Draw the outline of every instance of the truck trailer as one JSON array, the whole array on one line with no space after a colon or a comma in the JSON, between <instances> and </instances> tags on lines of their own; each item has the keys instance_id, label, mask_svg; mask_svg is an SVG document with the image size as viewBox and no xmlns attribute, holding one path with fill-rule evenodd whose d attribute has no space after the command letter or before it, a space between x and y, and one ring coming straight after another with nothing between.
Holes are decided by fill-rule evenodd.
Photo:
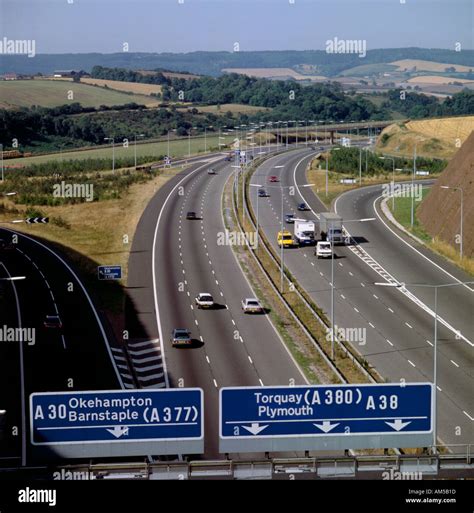
<instances>
[{"instance_id":1,"label":"truck trailer","mask_svg":"<svg viewBox=\"0 0 474 513\"><path fill-rule=\"evenodd\" d=\"M343 221L342 217L334 213L328 212L324 212L320 214L320 232L321 240L326 241L330 241L334 244L344 244L344 239L342 229L342 225Z\"/></svg>"}]
</instances>

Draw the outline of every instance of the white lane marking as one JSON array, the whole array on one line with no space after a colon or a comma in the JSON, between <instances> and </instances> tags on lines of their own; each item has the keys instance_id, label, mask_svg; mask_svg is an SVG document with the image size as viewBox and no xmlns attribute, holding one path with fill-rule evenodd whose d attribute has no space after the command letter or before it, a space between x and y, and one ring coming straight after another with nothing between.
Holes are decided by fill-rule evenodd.
<instances>
[{"instance_id":1,"label":"white lane marking","mask_svg":"<svg viewBox=\"0 0 474 513\"><path fill-rule=\"evenodd\" d=\"M216 379L213 379L214 385L217 389L218 387L218 385Z\"/></svg>"},{"instance_id":2,"label":"white lane marking","mask_svg":"<svg viewBox=\"0 0 474 513\"><path fill-rule=\"evenodd\" d=\"M349 271L349 275L352 276L354 276L352 272Z\"/></svg>"},{"instance_id":3,"label":"white lane marking","mask_svg":"<svg viewBox=\"0 0 474 513\"><path fill-rule=\"evenodd\" d=\"M320 270L320 275L323 276L323 274Z\"/></svg>"},{"instance_id":4,"label":"white lane marking","mask_svg":"<svg viewBox=\"0 0 474 513\"><path fill-rule=\"evenodd\" d=\"M204 337L200 336L200 341L203 342L204 342L203 338Z\"/></svg>"},{"instance_id":5,"label":"white lane marking","mask_svg":"<svg viewBox=\"0 0 474 513\"><path fill-rule=\"evenodd\" d=\"M187 293L188 297L190 297L190 293L188 290Z\"/></svg>"},{"instance_id":6,"label":"white lane marking","mask_svg":"<svg viewBox=\"0 0 474 513\"><path fill-rule=\"evenodd\" d=\"M195 309L194 308L192 304L190 304L190 305L191 310Z\"/></svg>"},{"instance_id":7,"label":"white lane marking","mask_svg":"<svg viewBox=\"0 0 474 513\"><path fill-rule=\"evenodd\" d=\"M456 366L458 368L459 368L459 364L457 364L454 360L450 360L452 364Z\"/></svg>"},{"instance_id":8,"label":"white lane marking","mask_svg":"<svg viewBox=\"0 0 474 513\"><path fill-rule=\"evenodd\" d=\"M224 296L223 292L220 292L220 294L223 298Z\"/></svg>"},{"instance_id":9,"label":"white lane marking","mask_svg":"<svg viewBox=\"0 0 474 513\"><path fill-rule=\"evenodd\" d=\"M243 343L243 339L242 336L239 336L240 341Z\"/></svg>"},{"instance_id":10,"label":"white lane marking","mask_svg":"<svg viewBox=\"0 0 474 513\"><path fill-rule=\"evenodd\" d=\"M474 421L474 418L469 414L465 411L463 409L463 413L472 421Z\"/></svg>"},{"instance_id":11,"label":"white lane marking","mask_svg":"<svg viewBox=\"0 0 474 513\"><path fill-rule=\"evenodd\" d=\"M210 360L208 356L206 354L206 359L208 364L210 364Z\"/></svg>"},{"instance_id":12,"label":"white lane marking","mask_svg":"<svg viewBox=\"0 0 474 513\"><path fill-rule=\"evenodd\" d=\"M64 349L67 349L66 346L65 338L63 334L61 335L62 341L62 342Z\"/></svg>"},{"instance_id":13,"label":"white lane marking","mask_svg":"<svg viewBox=\"0 0 474 513\"><path fill-rule=\"evenodd\" d=\"M353 307L356 312L359 313L359 310L355 307Z\"/></svg>"},{"instance_id":14,"label":"white lane marking","mask_svg":"<svg viewBox=\"0 0 474 513\"><path fill-rule=\"evenodd\" d=\"M407 360L412 366L416 368L416 366L411 360Z\"/></svg>"},{"instance_id":15,"label":"white lane marking","mask_svg":"<svg viewBox=\"0 0 474 513\"><path fill-rule=\"evenodd\" d=\"M339 266L343 267L343 264L342 263L338 263Z\"/></svg>"},{"instance_id":16,"label":"white lane marking","mask_svg":"<svg viewBox=\"0 0 474 513\"><path fill-rule=\"evenodd\" d=\"M262 387L264 386L264 385L263 381L259 378L259 382Z\"/></svg>"},{"instance_id":17,"label":"white lane marking","mask_svg":"<svg viewBox=\"0 0 474 513\"><path fill-rule=\"evenodd\" d=\"M405 322L405 325L409 327L411 329L413 329L411 325L407 322Z\"/></svg>"},{"instance_id":18,"label":"white lane marking","mask_svg":"<svg viewBox=\"0 0 474 513\"><path fill-rule=\"evenodd\" d=\"M425 341L429 344L429 345L433 347L433 344L428 340Z\"/></svg>"},{"instance_id":19,"label":"white lane marking","mask_svg":"<svg viewBox=\"0 0 474 513\"><path fill-rule=\"evenodd\" d=\"M395 313L394 312L389 306L388 309L391 313Z\"/></svg>"},{"instance_id":20,"label":"white lane marking","mask_svg":"<svg viewBox=\"0 0 474 513\"><path fill-rule=\"evenodd\" d=\"M392 346L393 346L393 344L390 340L386 339L387 342Z\"/></svg>"},{"instance_id":21,"label":"white lane marking","mask_svg":"<svg viewBox=\"0 0 474 513\"><path fill-rule=\"evenodd\" d=\"M311 262L311 265L314 266L315 266L314 262Z\"/></svg>"},{"instance_id":22,"label":"white lane marking","mask_svg":"<svg viewBox=\"0 0 474 513\"><path fill-rule=\"evenodd\" d=\"M235 321L232 319L231 320L234 326L236 325Z\"/></svg>"},{"instance_id":23,"label":"white lane marking","mask_svg":"<svg viewBox=\"0 0 474 513\"><path fill-rule=\"evenodd\" d=\"M373 296L375 299L379 299L377 295L373 294Z\"/></svg>"},{"instance_id":24,"label":"white lane marking","mask_svg":"<svg viewBox=\"0 0 474 513\"><path fill-rule=\"evenodd\" d=\"M364 289L365 285L363 282L362 283L361 281L361 285Z\"/></svg>"},{"instance_id":25,"label":"white lane marking","mask_svg":"<svg viewBox=\"0 0 474 513\"><path fill-rule=\"evenodd\" d=\"M250 355L248 355L248 358L251 364L253 364L252 357L251 359Z\"/></svg>"},{"instance_id":26,"label":"white lane marking","mask_svg":"<svg viewBox=\"0 0 474 513\"><path fill-rule=\"evenodd\" d=\"M341 298L345 300L347 298L342 294L340 294Z\"/></svg>"},{"instance_id":27,"label":"white lane marking","mask_svg":"<svg viewBox=\"0 0 474 513\"><path fill-rule=\"evenodd\" d=\"M440 392L442 392L442 391L441 387L437 386L437 390Z\"/></svg>"},{"instance_id":28,"label":"white lane marking","mask_svg":"<svg viewBox=\"0 0 474 513\"><path fill-rule=\"evenodd\" d=\"M369 325L373 328L375 329L375 326L370 322L369 321Z\"/></svg>"}]
</instances>

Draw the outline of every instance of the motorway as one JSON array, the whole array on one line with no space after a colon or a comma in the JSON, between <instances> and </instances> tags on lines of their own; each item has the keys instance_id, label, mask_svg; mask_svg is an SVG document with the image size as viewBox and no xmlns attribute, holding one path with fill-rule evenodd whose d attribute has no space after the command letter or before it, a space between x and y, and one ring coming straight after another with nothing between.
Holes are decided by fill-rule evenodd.
<instances>
[{"instance_id":1,"label":"motorway","mask_svg":"<svg viewBox=\"0 0 474 513\"><path fill-rule=\"evenodd\" d=\"M15 232L19 237L14 249L0 252L0 277L25 276L24 281L0 281L0 327L2 331L2 340L0 344L0 410L6 410L4 438L0 442L0 465L34 463L36 455L32 448L28 448L29 432L29 416L28 397L32 392L122 388L122 384L111 359L108 347L108 334L104 329L101 320L72 268L57 253L50 250L38 240ZM25 341L5 341L6 328L29 328L34 336ZM46 315L59 315L63 323L63 330L45 329L42 325ZM9 241L14 232L0 228L0 238Z\"/></svg>"},{"instance_id":2,"label":"motorway","mask_svg":"<svg viewBox=\"0 0 474 513\"><path fill-rule=\"evenodd\" d=\"M434 317L429 309L433 309L434 290L407 287L408 293L394 288L373 286L374 282L393 280L409 283L437 284L470 280L467 276L424 248L412 248L413 242L394 232L374 209L374 200L381 195L381 185L346 192L336 202L337 212L346 219L377 218L373 222L347 224L346 228L360 244L336 247L335 272L335 325L339 328L361 328L366 336L350 342L388 381L424 382L433 380L433 341ZM474 305L472 290L464 286L439 290L438 314L441 319L438 325L438 436L444 443L455 444L473 443L474 438L473 363L472 344L474 333L472 314ZM310 189L300 187L307 183L305 169L314 154L307 149L270 158L253 174L252 183L265 185L271 196L257 199L256 187L249 187L254 211L259 200L259 222L269 241L277 248L276 234L280 227L280 218L282 191L284 213L295 213L297 217L316 220L319 212L328 211ZM285 249L284 257L285 265L314 300L330 316L331 260L317 260L313 247ZM296 205L304 200L312 210L298 213ZM279 176L281 183L268 184L269 175ZM296 192L291 196L289 186L294 186Z\"/></svg>"},{"instance_id":3,"label":"motorway","mask_svg":"<svg viewBox=\"0 0 474 513\"><path fill-rule=\"evenodd\" d=\"M169 181L157 193L148 205L139 223L134 239L129 267L129 290L133 309L142 326L136 327L136 337L160 338L167 385L173 387L199 387L204 390L205 414L205 459L222 458L218 451L218 391L220 387L231 386L287 385L306 383L304 378L266 315L245 315L241 309L241 299L255 295L240 268L230 246L219 244L219 235L225 231L221 200L226 182L233 171L231 164L218 159L214 162L194 164ZM191 329L194 342L192 348L172 348L170 341L171 330L178 327ZM200 292L210 292L220 307L213 310L198 310L194 304L194 297ZM186 211L196 211L199 220L186 220ZM207 169L211 166L217 170L217 175L207 175Z\"/></svg>"}]
</instances>

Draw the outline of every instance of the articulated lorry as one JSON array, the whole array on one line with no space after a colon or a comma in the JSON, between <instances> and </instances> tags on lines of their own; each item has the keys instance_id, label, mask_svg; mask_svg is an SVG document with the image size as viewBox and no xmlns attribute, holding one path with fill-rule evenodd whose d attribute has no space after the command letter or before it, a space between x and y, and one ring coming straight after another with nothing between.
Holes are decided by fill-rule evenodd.
<instances>
[{"instance_id":1,"label":"articulated lorry","mask_svg":"<svg viewBox=\"0 0 474 513\"><path fill-rule=\"evenodd\" d=\"M343 222L342 217L334 213L324 212L320 214L320 224L319 222L321 241L330 241L334 244L344 244L344 239L342 229L342 224Z\"/></svg>"},{"instance_id":2,"label":"articulated lorry","mask_svg":"<svg viewBox=\"0 0 474 513\"><path fill-rule=\"evenodd\" d=\"M294 224L294 235L296 242L300 245L310 245L314 244L315 240L315 226L314 222L310 221L302 220L295 219Z\"/></svg>"}]
</instances>

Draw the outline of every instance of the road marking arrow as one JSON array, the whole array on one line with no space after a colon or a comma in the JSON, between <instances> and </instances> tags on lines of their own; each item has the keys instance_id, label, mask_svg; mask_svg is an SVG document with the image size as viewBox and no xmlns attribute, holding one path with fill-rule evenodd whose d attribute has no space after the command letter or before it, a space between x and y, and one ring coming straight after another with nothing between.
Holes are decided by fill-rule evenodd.
<instances>
[{"instance_id":1,"label":"road marking arrow","mask_svg":"<svg viewBox=\"0 0 474 513\"><path fill-rule=\"evenodd\" d=\"M331 424L331 422L329 421L323 421L323 423L322 424L318 424L314 423L314 427L315 426L321 430L326 433L330 432L331 430L339 425L339 423Z\"/></svg>"},{"instance_id":2,"label":"road marking arrow","mask_svg":"<svg viewBox=\"0 0 474 513\"><path fill-rule=\"evenodd\" d=\"M128 435L129 429L127 426L116 426L112 429L107 429L107 431L111 433L115 438L119 438L124 435Z\"/></svg>"},{"instance_id":3,"label":"road marking arrow","mask_svg":"<svg viewBox=\"0 0 474 513\"><path fill-rule=\"evenodd\" d=\"M384 422L388 425L397 431L399 431L411 423L411 421L405 422L404 423L401 419L397 419L393 422Z\"/></svg>"},{"instance_id":4,"label":"road marking arrow","mask_svg":"<svg viewBox=\"0 0 474 513\"><path fill-rule=\"evenodd\" d=\"M254 423L250 426L242 426L243 428L247 430L254 435L256 435L258 434L266 428L269 426L267 425L262 426L257 423Z\"/></svg>"}]
</instances>

